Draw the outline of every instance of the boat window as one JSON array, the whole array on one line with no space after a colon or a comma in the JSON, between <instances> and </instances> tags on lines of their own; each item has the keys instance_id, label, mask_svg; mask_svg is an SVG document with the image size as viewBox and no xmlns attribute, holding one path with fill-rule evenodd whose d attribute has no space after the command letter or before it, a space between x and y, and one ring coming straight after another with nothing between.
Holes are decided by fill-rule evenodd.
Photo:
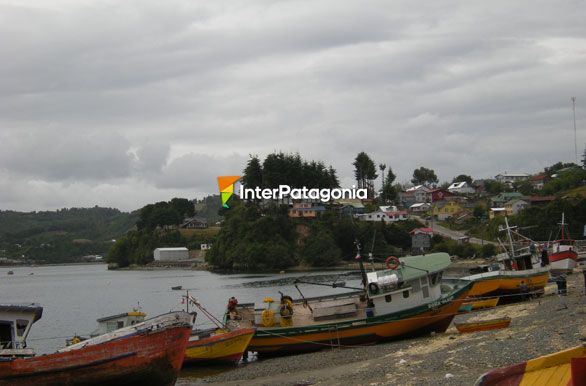
<instances>
[{"instance_id":1,"label":"boat window","mask_svg":"<svg viewBox=\"0 0 586 386\"><path fill-rule=\"evenodd\" d=\"M19 336L23 336L27 326L28 326L29 320L17 319L16 323L17 329L17 335Z\"/></svg>"},{"instance_id":2,"label":"boat window","mask_svg":"<svg viewBox=\"0 0 586 386\"><path fill-rule=\"evenodd\" d=\"M436 273L429 275L429 278L431 285L436 285L437 283L438 274Z\"/></svg>"},{"instance_id":3,"label":"boat window","mask_svg":"<svg viewBox=\"0 0 586 386\"><path fill-rule=\"evenodd\" d=\"M410 282L412 289L413 292L417 292L420 291L421 287L420 286L420 281L418 280L412 280L414 281Z\"/></svg>"},{"instance_id":4,"label":"boat window","mask_svg":"<svg viewBox=\"0 0 586 386\"><path fill-rule=\"evenodd\" d=\"M404 290L402 294L403 294L403 298L408 298L409 296L409 290Z\"/></svg>"},{"instance_id":5,"label":"boat window","mask_svg":"<svg viewBox=\"0 0 586 386\"><path fill-rule=\"evenodd\" d=\"M388 303L392 302L392 295L388 294L390 295L386 295L385 297L385 301Z\"/></svg>"},{"instance_id":6,"label":"boat window","mask_svg":"<svg viewBox=\"0 0 586 386\"><path fill-rule=\"evenodd\" d=\"M423 286L422 289L424 299L425 298L429 297L429 290L427 286Z\"/></svg>"},{"instance_id":7,"label":"boat window","mask_svg":"<svg viewBox=\"0 0 586 386\"><path fill-rule=\"evenodd\" d=\"M124 326L124 321L118 321L117 324L117 329L123 328Z\"/></svg>"},{"instance_id":8,"label":"boat window","mask_svg":"<svg viewBox=\"0 0 586 386\"><path fill-rule=\"evenodd\" d=\"M4 349L8 349L12 347L12 339L13 341L12 332L12 322L6 321L0 321L0 348Z\"/></svg>"},{"instance_id":9,"label":"boat window","mask_svg":"<svg viewBox=\"0 0 586 386\"><path fill-rule=\"evenodd\" d=\"M427 276L422 276L421 279L421 285L423 286L428 284Z\"/></svg>"}]
</instances>

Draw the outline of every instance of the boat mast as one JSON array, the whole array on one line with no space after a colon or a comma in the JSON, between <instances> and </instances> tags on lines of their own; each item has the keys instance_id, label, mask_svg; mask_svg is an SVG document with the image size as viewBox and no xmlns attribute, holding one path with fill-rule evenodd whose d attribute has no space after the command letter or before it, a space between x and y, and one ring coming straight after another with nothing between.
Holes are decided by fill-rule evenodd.
<instances>
[{"instance_id":1,"label":"boat mast","mask_svg":"<svg viewBox=\"0 0 586 386\"><path fill-rule=\"evenodd\" d=\"M564 240L565 238L565 232L564 234L565 228L565 214L566 213L562 212L562 221L560 225L561 225L561 239Z\"/></svg>"},{"instance_id":2,"label":"boat mast","mask_svg":"<svg viewBox=\"0 0 586 386\"><path fill-rule=\"evenodd\" d=\"M357 250L357 254L356 258L358 261L362 279L362 283L365 290L366 291L367 286L368 282L366 273L362 259L361 252L361 248L360 244L358 240L356 240L355 243Z\"/></svg>"},{"instance_id":3,"label":"boat mast","mask_svg":"<svg viewBox=\"0 0 586 386\"><path fill-rule=\"evenodd\" d=\"M510 256L513 258L515 257L513 241L511 231L511 229L508 223L508 219L505 215L505 221L507 232L508 237L511 250Z\"/></svg>"}]
</instances>

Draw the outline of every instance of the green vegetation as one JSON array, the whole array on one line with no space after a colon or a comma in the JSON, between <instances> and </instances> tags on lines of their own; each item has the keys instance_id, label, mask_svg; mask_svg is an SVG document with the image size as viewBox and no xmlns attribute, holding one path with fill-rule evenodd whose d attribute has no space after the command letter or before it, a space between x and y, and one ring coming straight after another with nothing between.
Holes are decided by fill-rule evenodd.
<instances>
[{"instance_id":1,"label":"green vegetation","mask_svg":"<svg viewBox=\"0 0 586 386\"><path fill-rule=\"evenodd\" d=\"M572 189L576 187L580 186L584 184L586 180L586 170L583 169L577 166L573 166L562 171L559 171L557 177L546 183L542 190L542 194L549 195L558 193L562 191Z\"/></svg>"},{"instance_id":2,"label":"green vegetation","mask_svg":"<svg viewBox=\"0 0 586 386\"><path fill-rule=\"evenodd\" d=\"M373 199L374 195L374 181L378 176L376 172L376 167L374 161L364 152L360 152L356 157L353 163L354 168L354 173L358 188L366 188L368 191L368 196Z\"/></svg>"},{"instance_id":3,"label":"green vegetation","mask_svg":"<svg viewBox=\"0 0 586 386\"><path fill-rule=\"evenodd\" d=\"M281 269L300 264L308 266L333 266L345 260L352 261L356 253L354 241L358 240L363 247L364 253L372 252L374 256L402 255L404 250L409 250L411 243L409 231L422 225L413 221L405 221L393 224L366 222L355 222L350 216L340 216L333 212L327 212L315 219L295 219L288 217L286 206L274 206L261 210L256 204L239 202L227 210L224 224L206 260L217 269L260 270Z\"/></svg>"},{"instance_id":4,"label":"green vegetation","mask_svg":"<svg viewBox=\"0 0 586 386\"><path fill-rule=\"evenodd\" d=\"M439 181L433 169L429 169L424 167L419 168L414 170L413 175L411 182L416 185L420 185L437 184Z\"/></svg>"},{"instance_id":5,"label":"green vegetation","mask_svg":"<svg viewBox=\"0 0 586 386\"><path fill-rule=\"evenodd\" d=\"M134 226L138 218L138 212L124 213L116 209L95 207L93 208L74 208L55 211L30 212L0 211L0 257L4 257L16 259L24 259L38 263L56 263L77 262L83 255L105 254L112 244L112 240L123 235Z\"/></svg>"}]
</instances>

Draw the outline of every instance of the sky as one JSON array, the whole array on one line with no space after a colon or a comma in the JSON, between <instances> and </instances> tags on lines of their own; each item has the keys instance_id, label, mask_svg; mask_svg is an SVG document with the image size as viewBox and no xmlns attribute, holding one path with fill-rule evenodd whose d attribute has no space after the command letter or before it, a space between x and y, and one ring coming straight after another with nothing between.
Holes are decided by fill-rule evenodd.
<instances>
[{"instance_id":1,"label":"sky","mask_svg":"<svg viewBox=\"0 0 586 386\"><path fill-rule=\"evenodd\" d=\"M216 175L240 175L250 155L265 156L273 151L298 152L306 159L320 160L336 169L344 188L353 184L353 158L363 150L377 163L390 165L401 183L409 181L415 167L433 168L442 183L462 173L477 178L489 178L504 172L536 173L554 163L576 161L571 96L576 96L577 149L580 159L586 144L586 0L533 1L298 0L201 1L0 0L0 210L34 211L100 205L127 211L174 197L199 198L218 191Z\"/></svg>"}]
</instances>

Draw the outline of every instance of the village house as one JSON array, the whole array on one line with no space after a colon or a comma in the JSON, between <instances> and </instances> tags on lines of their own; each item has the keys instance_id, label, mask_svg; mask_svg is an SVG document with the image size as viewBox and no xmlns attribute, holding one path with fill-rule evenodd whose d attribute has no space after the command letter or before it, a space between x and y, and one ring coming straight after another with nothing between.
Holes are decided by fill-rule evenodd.
<instances>
[{"instance_id":1,"label":"village house","mask_svg":"<svg viewBox=\"0 0 586 386\"><path fill-rule=\"evenodd\" d=\"M416 203L425 202L429 202L431 199L431 195L432 189L427 187L423 185L419 185L412 187L403 192L399 192L399 198L400 202L403 207L409 207Z\"/></svg>"},{"instance_id":2,"label":"village house","mask_svg":"<svg viewBox=\"0 0 586 386\"><path fill-rule=\"evenodd\" d=\"M431 209L431 204L427 203L418 203L414 204L409 207L409 211L414 214L423 214L427 212Z\"/></svg>"},{"instance_id":3,"label":"village house","mask_svg":"<svg viewBox=\"0 0 586 386\"><path fill-rule=\"evenodd\" d=\"M531 196L526 198L526 202L527 200L531 206L544 206L548 204L556 199L556 197L552 195L548 196Z\"/></svg>"},{"instance_id":4,"label":"village house","mask_svg":"<svg viewBox=\"0 0 586 386\"><path fill-rule=\"evenodd\" d=\"M204 229L208 227L207 219L203 218L194 216L195 217L186 218L183 222L179 227L183 229Z\"/></svg>"},{"instance_id":5,"label":"village house","mask_svg":"<svg viewBox=\"0 0 586 386\"><path fill-rule=\"evenodd\" d=\"M516 192L503 192L491 198L491 206L494 207L504 207L505 203L510 201L514 199L518 199L523 197L522 193Z\"/></svg>"},{"instance_id":6,"label":"village house","mask_svg":"<svg viewBox=\"0 0 586 386\"><path fill-rule=\"evenodd\" d=\"M433 228L415 228L410 232L411 238L411 243L412 253L422 253L427 250L431 249L431 244L433 233Z\"/></svg>"},{"instance_id":7,"label":"village house","mask_svg":"<svg viewBox=\"0 0 586 386\"><path fill-rule=\"evenodd\" d=\"M544 185L551 179L547 174L542 174L538 175L532 176L529 179L532 185L536 190L540 190L543 189Z\"/></svg>"},{"instance_id":8,"label":"village house","mask_svg":"<svg viewBox=\"0 0 586 386\"><path fill-rule=\"evenodd\" d=\"M442 221L452 217L456 214L464 211L464 208L458 202L454 201L442 201L435 203L434 202L432 206L431 215L436 219Z\"/></svg>"},{"instance_id":9,"label":"village house","mask_svg":"<svg viewBox=\"0 0 586 386\"><path fill-rule=\"evenodd\" d=\"M506 173L495 175L495 180L502 183L508 185L510 188L516 182L517 182L529 179L529 175L524 173L510 173L504 172Z\"/></svg>"},{"instance_id":10,"label":"village house","mask_svg":"<svg viewBox=\"0 0 586 386\"><path fill-rule=\"evenodd\" d=\"M343 200L337 200L333 203L335 210L340 213L349 215L353 216L359 214L363 214L365 210L364 205L360 199L347 199Z\"/></svg>"},{"instance_id":11,"label":"village house","mask_svg":"<svg viewBox=\"0 0 586 386\"><path fill-rule=\"evenodd\" d=\"M506 205L505 206L506 214L508 216L512 215L516 215L520 210L524 209L530 205L527 201L519 199L514 199L504 204Z\"/></svg>"},{"instance_id":12,"label":"village house","mask_svg":"<svg viewBox=\"0 0 586 386\"><path fill-rule=\"evenodd\" d=\"M466 182L465 181L463 182L457 182L453 183L448 187L448 191L452 193L463 194L472 194L476 193L476 190Z\"/></svg>"},{"instance_id":13,"label":"village house","mask_svg":"<svg viewBox=\"0 0 586 386\"><path fill-rule=\"evenodd\" d=\"M497 217L505 217L506 215L506 208L502 207L495 207L489 209L489 219L491 220Z\"/></svg>"},{"instance_id":14,"label":"village house","mask_svg":"<svg viewBox=\"0 0 586 386\"><path fill-rule=\"evenodd\" d=\"M293 203L293 207L289 209L288 213L289 217L294 218L317 218L318 214L323 212L326 210L324 206L318 205L314 205L309 202L299 202L297 203Z\"/></svg>"},{"instance_id":15,"label":"village house","mask_svg":"<svg viewBox=\"0 0 586 386\"><path fill-rule=\"evenodd\" d=\"M382 211L377 211L375 212L358 215L357 214L357 218L361 221L379 222L382 221L387 222L385 223L392 222L403 221L408 219L408 213L405 211L390 211L386 212Z\"/></svg>"}]
</instances>

